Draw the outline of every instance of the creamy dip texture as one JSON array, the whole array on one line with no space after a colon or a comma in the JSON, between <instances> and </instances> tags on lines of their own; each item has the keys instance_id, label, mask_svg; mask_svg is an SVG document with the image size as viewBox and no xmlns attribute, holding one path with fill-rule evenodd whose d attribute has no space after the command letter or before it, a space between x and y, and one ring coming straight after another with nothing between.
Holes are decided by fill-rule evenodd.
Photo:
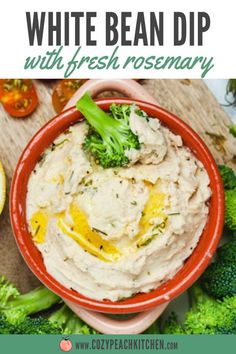
<instances>
[{"instance_id":1,"label":"creamy dip texture","mask_svg":"<svg viewBox=\"0 0 236 354\"><path fill-rule=\"evenodd\" d=\"M130 128L139 138L141 149L126 151L131 163L127 167L104 169L91 161L82 149L84 138L88 130L86 122L76 124L60 135L46 151L29 178L27 200L27 219L30 231L37 247L42 254L47 271L57 280L66 287L97 300L109 299L113 301L128 297L140 292L148 292L174 276L196 247L208 217L208 201L211 195L208 176L201 162L196 159L189 149L183 146L182 139L160 124L158 119L139 117L132 108L130 118Z\"/></svg>"}]
</instances>

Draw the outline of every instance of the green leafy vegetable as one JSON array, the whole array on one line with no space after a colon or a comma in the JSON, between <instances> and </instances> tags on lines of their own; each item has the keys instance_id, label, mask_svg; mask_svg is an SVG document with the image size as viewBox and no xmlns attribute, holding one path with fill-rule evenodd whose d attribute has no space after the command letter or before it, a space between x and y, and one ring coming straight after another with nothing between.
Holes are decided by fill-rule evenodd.
<instances>
[{"instance_id":1,"label":"green leafy vegetable","mask_svg":"<svg viewBox=\"0 0 236 354\"><path fill-rule=\"evenodd\" d=\"M221 175L224 186L224 190L225 188L227 190L236 188L236 177L233 170L229 167L225 165L219 165L218 167Z\"/></svg>"},{"instance_id":2,"label":"green leafy vegetable","mask_svg":"<svg viewBox=\"0 0 236 354\"><path fill-rule=\"evenodd\" d=\"M217 249L217 260L218 262L231 263L236 263L236 235L234 234L233 234L230 241L226 243L222 246Z\"/></svg>"},{"instance_id":3,"label":"green leafy vegetable","mask_svg":"<svg viewBox=\"0 0 236 354\"><path fill-rule=\"evenodd\" d=\"M126 105L111 105L111 110L112 114L110 115L106 113L96 105L96 104L86 92L76 104L77 109L83 114L90 126L90 131L84 142L84 150L91 153L94 157L96 162L105 168L123 166L128 164L129 160L125 153L127 150L140 148L140 144L138 138L131 130L129 126L129 121L130 107Z\"/></svg>"},{"instance_id":4,"label":"green leafy vegetable","mask_svg":"<svg viewBox=\"0 0 236 354\"><path fill-rule=\"evenodd\" d=\"M12 284L3 276L1 276L0 279L0 304L1 306L5 306L9 299L16 298L19 294L19 292L16 287Z\"/></svg>"},{"instance_id":5,"label":"green leafy vegetable","mask_svg":"<svg viewBox=\"0 0 236 354\"><path fill-rule=\"evenodd\" d=\"M10 297L9 300L4 304L0 303L0 311L3 316L7 319L7 321L13 324L17 324L23 321L27 316L49 308L54 304L59 302L60 298L48 289L44 287L39 287L27 293L22 295L14 296L12 300Z\"/></svg>"},{"instance_id":6,"label":"green leafy vegetable","mask_svg":"<svg viewBox=\"0 0 236 354\"><path fill-rule=\"evenodd\" d=\"M219 165L219 170L223 181L225 192L225 226L229 229L233 231L235 230L236 232L236 177L233 170L231 168L224 165Z\"/></svg>"},{"instance_id":7,"label":"green leafy vegetable","mask_svg":"<svg viewBox=\"0 0 236 354\"><path fill-rule=\"evenodd\" d=\"M225 226L231 230L236 230L236 188L234 189L225 191Z\"/></svg>"},{"instance_id":8,"label":"green leafy vegetable","mask_svg":"<svg viewBox=\"0 0 236 354\"><path fill-rule=\"evenodd\" d=\"M80 334L90 334L97 333L95 330L88 326L64 304L47 318L43 317L37 313L49 308L62 301L59 297L46 288L42 286L25 294L21 295L14 285L9 282L5 277L0 277L0 334Z\"/></svg>"},{"instance_id":9,"label":"green leafy vegetable","mask_svg":"<svg viewBox=\"0 0 236 354\"><path fill-rule=\"evenodd\" d=\"M212 263L208 268L203 275L201 279L201 284L203 288L207 293L215 298L221 299L227 296L231 296L236 295L236 263L225 262L221 261L221 262Z\"/></svg>"},{"instance_id":10,"label":"green leafy vegetable","mask_svg":"<svg viewBox=\"0 0 236 354\"><path fill-rule=\"evenodd\" d=\"M191 289L191 294L193 303L191 309L186 313L184 323L180 323L176 314L172 314L166 322L162 332L166 334L236 334L236 328L235 324L236 320L236 296L224 298L222 301L216 300L208 296L198 285L194 285Z\"/></svg>"},{"instance_id":11,"label":"green leafy vegetable","mask_svg":"<svg viewBox=\"0 0 236 354\"><path fill-rule=\"evenodd\" d=\"M203 289L207 294L212 296L217 299L222 299L222 298L236 295L236 238L234 234L229 242L218 248L216 255L216 261L209 266L200 279L200 283Z\"/></svg>"}]
</instances>

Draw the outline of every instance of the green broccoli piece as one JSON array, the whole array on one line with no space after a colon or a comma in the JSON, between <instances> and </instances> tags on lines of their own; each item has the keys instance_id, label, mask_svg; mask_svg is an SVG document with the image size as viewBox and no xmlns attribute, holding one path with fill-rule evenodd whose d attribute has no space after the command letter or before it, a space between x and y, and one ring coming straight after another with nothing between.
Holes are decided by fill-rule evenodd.
<instances>
[{"instance_id":1,"label":"green broccoli piece","mask_svg":"<svg viewBox=\"0 0 236 354\"><path fill-rule=\"evenodd\" d=\"M233 235L229 242L218 248L216 255L216 259L215 263L211 263L200 279L200 283L203 289L210 295L217 299L221 299L227 296L231 296L236 295L236 238L234 232Z\"/></svg>"},{"instance_id":2,"label":"green broccoli piece","mask_svg":"<svg viewBox=\"0 0 236 354\"><path fill-rule=\"evenodd\" d=\"M210 295L217 299L221 299L227 296L231 296L236 295L236 263L222 262L211 263L201 278L200 282L203 289Z\"/></svg>"},{"instance_id":3,"label":"green broccoli piece","mask_svg":"<svg viewBox=\"0 0 236 354\"><path fill-rule=\"evenodd\" d=\"M232 263L236 263L236 239L235 235L233 235L230 241L221 246L217 249L217 262Z\"/></svg>"},{"instance_id":4,"label":"green broccoli piece","mask_svg":"<svg viewBox=\"0 0 236 354\"><path fill-rule=\"evenodd\" d=\"M48 321L49 320L40 316L35 318L27 317L26 317L24 321L18 324L13 326L11 334L60 334L63 332L62 331L61 327L56 325L57 324L52 324Z\"/></svg>"},{"instance_id":5,"label":"green broccoli piece","mask_svg":"<svg viewBox=\"0 0 236 354\"><path fill-rule=\"evenodd\" d=\"M9 322L13 324L17 324L24 321L27 316L49 308L54 304L59 302L60 298L48 289L44 287L39 287L25 294L16 296L11 299L11 298L4 304L0 303L0 312L7 320Z\"/></svg>"},{"instance_id":6,"label":"green broccoli piece","mask_svg":"<svg viewBox=\"0 0 236 354\"><path fill-rule=\"evenodd\" d=\"M55 311L49 318L45 318L41 316L35 317L33 318L29 316L25 317L22 322L12 324L5 316L0 316L0 334L92 334L97 333L96 331L81 321L82 320L78 317L64 304L61 308Z\"/></svg>"},{"instance_id":7,"label":"green broccoli piece","mask_svg":"<svg viewBox=\"0 0 236 354\"><path fill-rule=\"evenodd\" d=\"M113 103L110 107L110 111L112 114L113 118L119 121L119 120L124 121L129 127L129 118L131 110L131 106L127 104L123 104L121 105Z\"/></svg>"},{"instance_id":8,"label":"green broccoli piece","mask_svg":"<svg viewBox=\"0 0 236 354\"><path fill-rule=\"evenodd\" d=\"M172 312L169 316L167 320L165 322L164 328L162 332L166 334L185 334L186 329L184 327L180 322L176 313L174 312Z\"/></svg>"},{"instance_id":9,"label":"green broccoli piece","mask_svg":"<svg viewBox=\"0 0 236 354\"><path fill-rule=\"evenodd\" d=\"M233 170L230 168L224 165L218 165L219 169L222 179L224 185L225 193L225 226L229 229L233 231L236 230L236 175L235 175Z\"/></svg>"},{"instance_id":10,"label":"green broccoli piece","mask_svg":"<svg viewBox=\"0 0 236 354\"><path fill-rule=\"evenodd\" d=\"M73 312L64 304L61 308L51 315L48 320L51 324L55 326L59 326L61 328L61 332L59 333L68 334L93 334L97 333L97 331L93 329L82 321L77 315Z\"/></svg>"},{"instance_id":11,"label":"green broccoli piece","mask_svg":"<svg viewBox=\"0 0 236 354\"><path fill-rule=\"evenodd\" d=\"M206 294L203 291L198 285L194 285L191 289L191 292L193 300L193 306L186 314L183 324L179 322L176 315L172 314L166 322L162 332L166 334L227 334L236 334L235 322L236 318L236 296L224 298L222 301L216 300L210 297Z\"/></svg>"},{"instance_id":12,"label":"green broccoli piece","mask_svg":"<svg viewBox=\"0 0 236 354\"><path fill-rule=\"evenodd\" d=\"M34 290L22 295L21 295L14 285L9 282L6 278L2 277L0 279L0 333L3 334L90 334L97 333L96 331L87 325L68 308L65 304L49 316L49 318L45 318L37 314L40 311L48 309L55 304L56 304L62 301L59 297L43 286L39 287ZM33 317L30 315L36 315Z\"/></svg>"},{"instance_id":13,"label":"green broccoli piece","mask_svg":"<svg viewBox=\"0 0 236 354\"><path fill-rule=\"evenodd\" d=\"M0 316L0 334L61 334L62 330L61 326L56 323L51 323L48 319L41 316L40 316L33 318L27 316L22 322L15 324L10 323L4 316Z\"/></svg>"},{"instance_id":14,"label":"green broccoli piece","mask_svg":"<svg viewBox=\"0 0 236 354\"><path fill-rule=\"evenodd\" d=\"M7 321L6 321L5 317L1 316L0 317L0 334L12 334L12 332L14 327L15 326L11 324Z\"/></svg>"},{"instance_id":15,"label":"green broccoli piece","mask_svg":"<svg viewBox=\"0 0 236 354\"><path fill-rule=\"evenodd\" d=\"M236 318L231 322L233 323L229 326L225 325L226 326L217 326L216 330L216 334L227 334L229 335L236 334Z\"/></svg>"},{"instance_id":16,"label":"green broccoli piece","mask_svg":"<svg viewBox=\"0 0 236 354\"><path fill-rule=\"evenodd\" d=\"M226 190L228 190L236 188L236 177L233 170L229 167L225 165L220 165L218 166L220 174L221 175L225 191Z\"/></svg>"},{"instance_id":17,"label":"green broccoli piece","mask_svg":"<svg viewBox=\"0 0 236 354\"><path fill-rule=\"evenodd\" d=\"M1 276L0 279L0 306L4 306L8 301L10 298L14 298L18 296L19 294L19 292L16 287L12 284L3 276Z\"/></svg>"},{"instance_id":18,"label":"green broccoli piece","mask_svg":"<svg viewBox=\"0 0 236 354\"><path fill-rule=\"evenodd\" d=\"M124 166L128 164L129 160L125 153L127 150L134 149L140 149L140 144L138 138L131 130L129 126L129 120L130 108L126 105L111 105L111 110L112 114L110 115L106 113L96 105L96 104L91 98L88 93L85 93L76 104L77 109L83 114L90 126L89 132L84 142L84 150L91 153L91 155L95 158L95 162L99 164L104 168Z\"/></svg>"},{"instance_id":19,"label":"green broccoli piece","mask_svg":"<svg viewBox=\"0 0 236 354\"><path fill-rule=\"evenodd\" d=\"M236 189L231 189L233 190L226 190L225 193L225 226L229 229L233 231L236 231Z\"/></svg>"}]
</instances>

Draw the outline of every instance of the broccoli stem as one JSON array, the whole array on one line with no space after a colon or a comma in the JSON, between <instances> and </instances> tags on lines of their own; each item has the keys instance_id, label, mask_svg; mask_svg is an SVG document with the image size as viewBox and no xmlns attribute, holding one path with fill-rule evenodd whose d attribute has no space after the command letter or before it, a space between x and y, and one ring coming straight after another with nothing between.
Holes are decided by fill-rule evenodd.
<instances>
[{"instance_id":1,"label":"broccoli stem","mask_svg":"<svg viewBox=\"0 0 236 354\"><path fill-rule=\"evenodd\" d=\"M68 318L71 314L71 311L65 304L56 311L48 318L49 322L50 322L57 325L62 326L67 322Z\"/></svg>"},{"instance_id":2,"label":"broccoli stem","mask_svg":"<svg viewBox=\"0 0 236 354\"><path fill-rule=\"evenodd\" d=\"M64 333L67 334L74 334L72 333L78 334L82 334L83 330L83 326L87 327L78 316L71 312L71 314L67 321L66 326L64 330ZM89 331L88 332L89 334Z\"/></svg>"},{"instance_id":3,"label":"broccoli stem","mask_svg":"<svg viewBox=\"0 0 236 354\"><path fill-rule=\"evenodd\" d=\"M96 104L91 98L88 94L84 94L78 102L77 101L76 107L84 116L91 126L105 139L107 138L106 136L107 132L113 133L114 131L119 129L120 125L118 121L114 119L109 115L107 114L99 107ZM104 126L106 128L106 132L104 128Z\"/></svg>"},{"instance_id":4,"label":"broccoli stem","mask_svg":"<svg viewBox=\"0 0 236 354\"><path fill-rule=\"evenodd\" d=\"M1 309L1 312L8 318L10 322L14 322L21 321L28 315L36 313L49 308L54 304L61 301L59 297L53 293L48 289L44 287L39 287L25 294L18 296L12 300L8 301Z\"/></svg>"},{"instance_id":5,"label":"broccoli stem","mask_svg":"<svg viewBox=\"0 0 236 354\"><path fill-rule=\"evenodd\" d=\"M96 332L92 328L87 325L64 304L61 308L52 314L48 319L50 323L56 327L60 327L61 329L61 333L66 334L89 334L94 333Z\"/></svg>"},{"instance_id":6,"label":"broccoli stem","mask_svg":"<svg viewBox=\"0 0 236 354\"><path fill-rule=\"evenodd\" d=\"M199 285L195 284L189 289L190 300L190 304L193 311L197 311L198 305L206 302L212 300L202 289Z\"/></svg>"}]
</instances>

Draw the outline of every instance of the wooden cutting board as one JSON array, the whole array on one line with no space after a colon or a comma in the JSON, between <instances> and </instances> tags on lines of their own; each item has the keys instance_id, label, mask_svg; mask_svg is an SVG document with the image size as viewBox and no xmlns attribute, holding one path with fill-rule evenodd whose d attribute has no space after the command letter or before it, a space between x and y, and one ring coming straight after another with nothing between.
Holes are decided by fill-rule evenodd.
<instances>
[{"instance_id":1,"label":"wooden cutting board","mask_svg":"<svg viewBox=\"0 0 236 354\"><path fill-rule=\"evenodd\" d=\"M184 120L194 129L198 132L209 147L217 162L218 163L226 163L231 166L236 170L236 139L231 136L228 131L228 127L230 124L230 119L217 102L213 95L201 80L142 80L142 85L156 98L157 104L172 112ZM24 148L30 139L42 125L52 118L55 114L51 101L51 95L52 89L55 83L51 82L36 80L36 84L40 102L39 106L33 115L25 119L15 119L8 116L0 104L0 158L5 168L7 179L7 192L8 196L13 173L19 157ZM18 250L13 236L10 224L8 202L8 197L3 214L0 217L0 275L5 275L18 286L21 291L27 291L38 284L38 281L28 268ZM107 93L106 96L112 93Z\"/></svg>"}]
</instances>

